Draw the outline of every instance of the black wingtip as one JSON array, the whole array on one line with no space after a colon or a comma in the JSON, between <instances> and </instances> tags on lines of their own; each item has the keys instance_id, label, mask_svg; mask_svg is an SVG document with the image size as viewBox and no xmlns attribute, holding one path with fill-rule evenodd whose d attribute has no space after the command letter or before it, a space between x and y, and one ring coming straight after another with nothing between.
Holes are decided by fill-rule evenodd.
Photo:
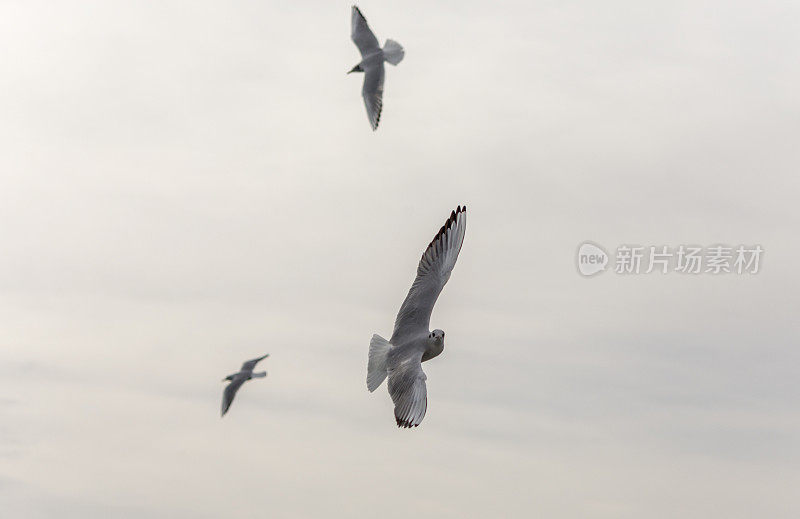
<instances>
[{"instance_id":1,"label":"black wingtip","mask_svg":"<svg viewBox=\"0 0 800 519\"><path fill-rule=\"evenodd\" d=\"M466 213L466 205L462 207L463 206L458 205L456 210L452 211L450 215L445 223L440 229L431 241L428 246L428 248L432 247L435 242L450 228L454 225L456 221L458 216L462 213Z\"/></svg>"},{"instance_id":2,"label":"black wingtip","mask_svg":"<svg viewBox=\"0 0 800 519\"><path fill-rule=\"evenodd\" d=\"M395 417L398 428L408 428L417 427L420 425L417 423L412 423L412 422Z\"/></svg>"}]
</instances>

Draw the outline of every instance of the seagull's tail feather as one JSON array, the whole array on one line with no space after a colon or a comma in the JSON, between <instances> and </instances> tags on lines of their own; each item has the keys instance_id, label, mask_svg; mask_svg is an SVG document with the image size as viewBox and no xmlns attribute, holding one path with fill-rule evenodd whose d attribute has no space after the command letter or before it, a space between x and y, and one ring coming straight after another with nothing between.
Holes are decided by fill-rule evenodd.
<instances>
[{"instance_id":1,"label":"seagull's tail feather","mask_svg":"<svg viewBox=\"0 0 800 519\"><path fill-rule=\"evenodd\" d=\"M404 50L402 46L397 42L388 38L383 48L384 59L393 65L397 65L404 57Z\"/></svg>"},{"instance_id":2,"label":"seagull's tail feather","mask_svg":"<svg viewBox=\"0 0 800 519\"><path fill-rule=\"evenodd\" d=\"M387 376L387 358L391 343L378 335L374 334L370 342L367 379L367 386L369 391L372 392L376 390Z\"/></svg>"},{"instance_id":3,"label":"seagull's tail feather","mask_svg":"<svg viewBox=\"0 0 800 519\"><path fill-rule=\"evenodd\" d=\"M267 376L267 372L265 371L261 372L258 372L254 373L253 372L251 376L254 378L263 378Z\"/></svg>"}]
</instances>

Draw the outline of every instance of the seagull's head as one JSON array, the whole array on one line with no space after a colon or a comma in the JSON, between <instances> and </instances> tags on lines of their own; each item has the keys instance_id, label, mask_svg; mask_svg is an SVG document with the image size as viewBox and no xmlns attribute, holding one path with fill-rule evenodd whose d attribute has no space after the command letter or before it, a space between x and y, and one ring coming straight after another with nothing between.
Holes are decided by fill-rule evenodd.
<instances>
[{"instance_id":1,"label":"seagull's head","mask_svg":"<svg viewBox=\"0 0 800 519\"><path fill-rule=\"evenodd\" d=\"M364 71L360 63L359 63L351 69L348 73L349 74L355 72L362 72Z\"/></svg>"},{"instance_id":2,"label":"seagull's head","mask_svg":"<svg viewBox=\"0 0 800 519\"><path fill-rule=\"evenodd\" d=\"M230 375L229 375L222 380L222 382L231 381L232 381L235 376L234 374Z\"/></svg>"},{"instance_id":3,"label":"seagull's head","mask_svg":"<svg viewBox=\"0 0 800 519\"><path fill-rule=\"evenodd\" d=\"M441 329L436 329L428 334L426 350L423 355L422 360L423 362L431 359L441 354L444 349L444 338L445 334Z\"/></svg>"}]
</instances>

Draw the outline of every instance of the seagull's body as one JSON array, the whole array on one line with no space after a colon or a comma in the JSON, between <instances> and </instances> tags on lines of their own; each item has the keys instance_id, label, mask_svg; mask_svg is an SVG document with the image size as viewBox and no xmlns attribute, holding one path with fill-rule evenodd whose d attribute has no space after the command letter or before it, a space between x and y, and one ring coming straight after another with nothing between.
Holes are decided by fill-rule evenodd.
<instances>
[{"instance_id":1,"label":"seagull's body","mask_svg":"<svg viewBox=\"0 0 800 519\"><path fill-rule=\"evenodd\" d=\"M269 356L269 354L247 361L243 364L239 372L227 376L223 381L231 381L225 389L223 395L221 411L221 417L226 414L239 388L247 381L253 378L262 378L267 376L266 371L256 373L252 372L258 363Z\"/></svg>"},{"instance_id":2,"label":"seagull's body","mask_svg":"<svg viewBox=\"0 0 800 519\"><path fill-rule=\"evenodd\" d=\"M358 8L353 5L351 23L351 37L361 53L362 60L347 73L364 72L365 76L362 90L362 94L370 123L373 131L377 129L380 120L385 72L383 62L387 61L393 65L397 65L404 58L404 49L400 44L388 38L383 48L380 47L378 40L367 24L366 20Z\"/></svg>"},{"instance_id":3,"label":"seagull's body","mask_svg":"<svg viewBox=\"0 0 800 519\"><path fill-rule=\"evenodd\" d=\"M367 377L367 389L372 392L379 387L388 375L388 389L395 406L394 413L398 427L417 427L425 416L427 405L426 376L420 364L437 356L444 350L444 332L438 329L429 332L430 318L434 304L450 276L464 240L466 225L466 207L459 207L451 215L424 252L418 266L416 278L397 316L393 333L389 342L375 334L370 343Z\"/></svg>"}]
</instances>

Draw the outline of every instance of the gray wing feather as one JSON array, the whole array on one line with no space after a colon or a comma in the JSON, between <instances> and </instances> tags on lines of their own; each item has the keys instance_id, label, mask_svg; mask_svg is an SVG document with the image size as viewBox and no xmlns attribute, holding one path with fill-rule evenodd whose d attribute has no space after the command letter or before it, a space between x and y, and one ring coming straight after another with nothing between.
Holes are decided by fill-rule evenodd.
<instances>
[{"instance_id":1,"label":"gray wing feather","mask_svg":"<svg viewBox=\"0 0 800 519\"><path fill-rule=\"evenodd\" d=\"M385 73L383 62L366 69L362 93L369 121L373 130L377 129L380 119L382 108L382 99Z\"/></svg>"},{"instance_id":2,"label":"gray wing feather","mask_svg":"<svg viewBox=\"0 0 800 519\"><path fill-rule=\"evenodd\" d=\"M380 49L379 42L369 27L366 20L363 15L357 7L353 5L352 9L351 28L351 38L358 48L363 57Z\"/></svg>"},{"instance_id":3,"label":"gray wing feather","mask_svg":"<svg viewBox=\"0 0 800 519\"><path fill-rule=\"evenodd\" d=\"M451 215L424 252L419 264L416 278L397 316L391 341L394 345L401 343L404 336L412 336L428 332L432 310L438 297L449 278L463 243L466 227L466 207L459 206Z\"/></svg>"},{"instance_id":4,"label":"gray wing feather","mask_svg":"<svg viewBox=\"0 0 800 519\"><path fill-rule=\"evenodd\" d=\"M224 389L221 411L221 416L224 416L227 412L237 392L247 379L237 377Z\"/></svg>"},{"instance_id":5,"label":"gray wing feather","mask_svg":"<svg viewBox=\"0 0 800 519\"><path fill-rule=\"evenodd\" d=\"M260 361L268 357L270 355L268 354L263 355L263 356L253 359L244 362L241 368L241 371L252 371Z\"/></svg>"},{"instance_id":6,"label":"gray wing feather","mask_svg":"<svg viewBox=\"0 0 800 519\"><path fill-rule=\"evenodd\" d=\"M404 361L394 368L389 368L388 381L388 389L395 406L394 413L398 427L410 428L418 426L426 414L427 404L426 376L421 366L421 351L420 354Z\"/></svg>"}]
</instances>

